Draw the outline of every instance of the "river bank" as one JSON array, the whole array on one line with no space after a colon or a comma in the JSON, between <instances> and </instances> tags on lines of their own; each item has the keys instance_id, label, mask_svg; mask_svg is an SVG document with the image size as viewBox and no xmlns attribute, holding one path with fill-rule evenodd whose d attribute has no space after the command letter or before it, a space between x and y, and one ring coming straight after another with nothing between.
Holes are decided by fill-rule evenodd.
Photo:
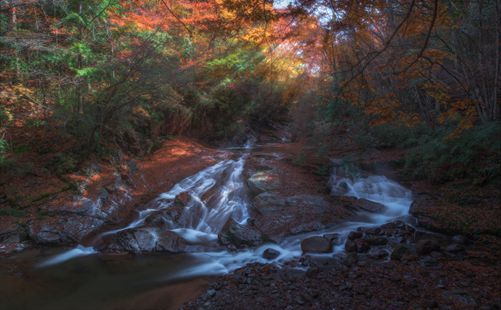
<instances>
[{"instance_id":1,"label":"river bank","mask_svg":"<svg viewBox=\"0 0 501 310\"><path fill-rule=\"evenodd\" d=\"M47 227L35 235L29 230L1 259L3 283L18 283L2 287L4 303L13 309L62 309L77 301L93 297L92 307L98 309L164 309L184 308L233 309L237 303L241 309L274 308L302 309L307 308L459 308L494 307L499 304L499 268L500 240L488 230L477 233L452 229L436 219L435 213L442 205L435 200L439 188L405 178L391 163L398 160L399 154L367 153L357 162L361 175L355 180L342 173L327 175L315 172L315 160L298 161L305 146L297 143L283 143L279 137L258 140L252 149L213 150L182 140L170 141L159 151L139 164L139 170L119 174L121 180L137 180L121 182L112 193L132 193L128 202L110 210L113 199L104 199L99 211L114 210L100 214L113 221L88 224L89 229L80 239L64 237L81 230L82 218L61 207L50 213L50 218L30 218L23 224L17 223L16 230L43 222ZM94 246L86 255L41 269L35 266L61 256L60 245L78 245ZM407 190L379 175L386 175L411 189L413 202L398 203L398 212L386 217L392 196L404 197ZM108 188L117 179L116 174L96 178L91 188ZM358 195L384 194L380 203L350 197L348 189L354 187ZM26 290L33 292L24 300L18 296ZM468 218L459 216L452 217L457 222ZM496 215L499 209L494 208L486 211ZM333 180L338 180L337 190L333 191ZM417 219L407 217L408 209ZM487 224L496 220L486 216ZM50 242L40 242L40 235ZM87 308L86 303L73 308ZM200 207L196 201L205 201ZM219 216L210 217L212 211ZM5 243L13 239L1 239ZM111 238L102 238L103 233Z\"/></svg>"},{"instance_id":2,"label":"river bank","mask_svg":"<svg viewBox=\"0 0 501 310\"><path fill-rule=\"evenodd\" d=\"M186 304L183 309L232 309L236 304L242 309L354 309L498 309L501 305L501 291L499 258L501 254L501 240L498 233L500 216L499 191L493 187L472 186L468 181L443 184L439 185L410 178L402 172L398 165L406 150L375 151L362 153L339 151L343 156L357 158L357 164L365 169L365 173L386 175L408 187L413 192L413 202L409 211L411 216L408 224L399 221L369 228L358 228L356 233L350 234L345 245L345 254L329 256L319 256L307 254L281 269L270 265L248 265L230 274L211 280L207 291L195 300Z\"/></svg>"}]
</instances>

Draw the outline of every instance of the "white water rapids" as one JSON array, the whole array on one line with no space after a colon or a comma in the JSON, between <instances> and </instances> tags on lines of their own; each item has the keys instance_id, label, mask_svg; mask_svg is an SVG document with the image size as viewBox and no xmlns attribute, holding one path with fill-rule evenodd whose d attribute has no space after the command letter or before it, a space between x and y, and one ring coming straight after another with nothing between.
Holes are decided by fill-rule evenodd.
<instances>
[{"instance_id":1,"label":"white water rapids","mask_svg":"<svg viewBox=\"0 0 501 310\"><path fill-rule=\"evenodd\" d=\"M246 153L237 160L223 160L179 182L167 192L160 195L149 208L141 211L136 219L124 227L106 232L100 236L115 234L128 229L143 227L149 217L158 215L173 207L176 197L182 193L188 193L190 198L180 217L175 223L167 218L163 218L168 229L192 243L202 243L216 240L219 232L230 217L240 224L246 224L248 217L249 200L246 194L245 185L242 175L246 159L250 155ZM407 216L412 200L410 191L383 176L371 176L364 178L350 179L332 174L330 182L333 195L343 195L366 199L384 205L387 209L381 214L369 214L363 222L346 222L326 230L287 237L278 244L266 244L254 249L250 248L236 252L222 251L189 253L194 258L194 263L175 273L166 274L161 280L168 280L195 276L225 274L250 263L273 263L278 265L302 255L300 243L306 237L331 233L339 233L343 242L349 233L357 228L379 225ZM55 265L74 258L98 253L93 247L78 247L43 261L39 267ZM274 260L268 260L262 257L263 253L269 247L281 253ZM334 254L344 251L344 244L333 248Z\"/></svg>"}]
</instances>

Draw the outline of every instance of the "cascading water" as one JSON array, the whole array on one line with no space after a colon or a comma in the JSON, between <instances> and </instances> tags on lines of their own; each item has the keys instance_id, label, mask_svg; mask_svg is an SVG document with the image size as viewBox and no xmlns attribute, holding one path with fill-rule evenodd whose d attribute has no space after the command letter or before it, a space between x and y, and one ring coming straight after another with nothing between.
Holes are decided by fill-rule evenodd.
<instances>
[{"instance_id":1,"label":"cascading water","mask_svg":"<svg viewBox=\"0 0 501 310\"><path fill-rule=\"evenodd\" d=\"M147 219L154 216L160 216L169 229L191 242L199 240L212 239L216 238L218 233L230 216L239 223L245 223L248 217L248 204L244 190L242 175L245 159L247 155L243 155L239 160L224 160L197 173L179 182L169 191L160 195L153 203L153 207L140 211L138 218L125 227L106 232L102 236L114 234L126 230L144 226ZM174 222L164 215L174 204L177 196L186 192L190 198L178 220ZM214 188L219 189L212 196L204 197Z\"/></svg>"},{"instance_id":2,"label":"cascading water","mask_svg":"<svg viewBox=\"0 0 501 310\"><path fill-rule=\"evenodd\" d=\"M167 192L160 195L149 208L140 211L136 219L124 227L106 232L100 235L100 238L135 228L147 227L146 222L149 218L157 216L162 219L167 229L177 234L190 243L201 243L217 239L217 235L230 217L235 221L241 224L245 224L249 216L248 211L248 200L243 182L242 175L246 158L248 157L248 153L244 153L238 160L224 160L197 173L184 179ZM41 263L38 267L45 267L56 264L78 257L98 253L94 248L80 246L51 258ZM183 193L187 193L190 198L178 219L174 222L166 215L174 204L177 197ZM157 236L156 227L148 230L152 236ZM250 149L251 145L247 143L244 149Z\"/></svg>"},{"instance_id":3,"label":"cascading water","mask_svg":"<svg viewBox=\"0 0 501 310\"><path fill-rule=\"evenodd\" d=\"M408 215L410 206L412 202L412 196L411 192L395 182L383 176L371 176L364 178L363 177L354 179L345 177L340 177L334 173L330 178L331 190L334 195L341 195L353 197L360 199L364 199L381 204L386 207L385 211L380 214L372 214L372 220L377 224L381 224L399 217L404 217Z\"/></svg>"},{"instance_id":4,"label":"cascading water","mask_svg":"<svg viewBox=\"0 0 501 310\"><path fill-rule=\"evenodd\" d=\"M245 224L249 218L248 209L249 204L242 175L246 159L250 154L246 153L236 160L224 160L197 173L179 182L167 192L160 195L147 209L139 211L138 218L124 227L106 232L101 237L136 228L147 228L155 235L158 228L148 228L148 223L152 217L158 217L164 221L165 228L177 234L190 243L201 243L214 241L229 218L241 224ZM348 234L357 228L379 225L400 218L404 218L408 213L412 198L410 191L383 176L355 177L357 178L343 177L334 172L330 180L332 194L361 198L381 204L387 208L380 214L372 214L363 221L346 222L326 230L297 235L285 238L278 244L267 244L254 249L247 249L236 252L222 251L189 253L194 259L191 264L174 273L169 273L162 280L205 275L224 274L250 263L273 263L278 265L302 255L300 244L305 237L337 232L344 241ZM94 249L80 246L45 261L40 266L44 267L60 263L75 257L97 253ZM189 198L180 215L174 222L167 214L175 207L176 197L183 193L187 193ZM271 261L261 257L266 248L273 248L281 254ZM344 251L344 244L333 248L334 254Z\"/></svg>"}]
</instances>

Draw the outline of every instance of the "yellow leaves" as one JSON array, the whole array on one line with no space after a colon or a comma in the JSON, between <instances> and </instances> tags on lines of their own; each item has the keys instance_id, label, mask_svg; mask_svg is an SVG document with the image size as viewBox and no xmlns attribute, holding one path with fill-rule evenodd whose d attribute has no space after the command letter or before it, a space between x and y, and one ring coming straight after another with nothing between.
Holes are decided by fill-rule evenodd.
<instances>
[{"instance_id":1,"label":"yellow leaves","mask_svg":"<svg viewBox=\"0 0 501 310\"><path fill-rule=\"evenodd\" d=\"M0 109L5 117L6 124L14 121L16 126L23 126L25 121L26 120L39 118L45 114L45 107L36 102L34 89L25 86L21 84L16 84L12 85L6 84L0 84ZM0 126L4 126L5 124L0 124Z\"/></svg>"},{"instance_id":2,"label":"yellow leaves","mask_svg":"<svg viewBox=\"0 0 501 310\"><path fill-rule=\"evenodd\" d=\"M145 108L140 106L137 106L133 108L132 112L135 116L147 119L150 118L150 114L149 113Z\"/></svg>"},{"instance_id":3,"label":"yellow leaves","mask_svg":"<svg viewBox=\"0 0 501 310\"><path fill-rule=\"evenodd\" d=\"M240 37L241 39L250 43L259 44L269 41L273 36L273 33L271 28L266 25L256 25L258 26L251 27L245 30L244 34Z\"/></svg>"},{"instance_id":4,"label":"yellow leaves","mask_svg":"<svg viewBox=\"0 0 501 310\"><path fill-rule=\"evenodd\" d=\"M3 84L0 93L0 102L4 105L9 105L13 104L17 102L21 99L25 99L30 98L34 95L33 89L28 88L22 84L8 85Z\"/></svg>"}]
</instances>

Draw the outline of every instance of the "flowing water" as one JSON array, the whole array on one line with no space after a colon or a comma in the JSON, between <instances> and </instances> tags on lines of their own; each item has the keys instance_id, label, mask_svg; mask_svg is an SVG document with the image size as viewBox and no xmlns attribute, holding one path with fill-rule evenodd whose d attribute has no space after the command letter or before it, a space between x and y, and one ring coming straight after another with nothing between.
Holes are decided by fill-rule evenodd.
<instances>
[{"instance_id":1,"label":"flowing water","mask_svg":"<svg viewBox=\"0 0 501 310\"><path fill-rule=\"evenodd\" d=\"M344 241L350 232L357 228L378 225L407 216L412 199L410 191L383 176L372 176L354 179L340 176L333 172L330 182L333 194L361 198L382 204L387 208L381 214L369 214L359 221L346 222L326 230L288 237L277 244L267 244L259 247L232 252L222 250L180 254L134 256L126 255L128 264L135 267L123 272L117 273L109 268L110 261L116 261L109 255L100 253L91 246L86 247L81 245L62 253L48 257L36 263L35 269L48 277L47 281L52 282L56 279L66 282L81 282L77 291L72 298L79 298L81 294L95 294L102 299L95 300L95 307L103 306L108 300L127 293L133 285L144 289L153 285L197 277L224 274L250 263L273 263L279 265L301 256L300 241L306 237L328 233L339 233ZM139 211L136 219L123 227L104 232L99 238L116 234L128 229L147 228L153 236L158 233L158 227L149 227L152 217L162 219L164 228L174 232L189 242L201 244L214 242L224 225L230 217L239 224L245 224L249 217L249 201L243 176L245 161L250 155L247 149L238 159L221 161L179 182L168 191L160 195L143 210ZM178 219L174 221L167 216L169 209L174 207L176 198L182 193L188 193L189 199ZM89 270L90 274L96 274L96 278L71 280L71 276L80 276L71 268ZM266 248L272 248L280 252L279 256L272 261L264 259L262 255ZM92 284L93 280L108 284L101 287L99 293L94 292ZM344 244L335 247L331 256L344 251ZM51 308L58 309L58 304L51 304ZM67 271L63 276L61 270ZM124 259L117 259L123 263Z\"/></svg>"}]
</instances>

